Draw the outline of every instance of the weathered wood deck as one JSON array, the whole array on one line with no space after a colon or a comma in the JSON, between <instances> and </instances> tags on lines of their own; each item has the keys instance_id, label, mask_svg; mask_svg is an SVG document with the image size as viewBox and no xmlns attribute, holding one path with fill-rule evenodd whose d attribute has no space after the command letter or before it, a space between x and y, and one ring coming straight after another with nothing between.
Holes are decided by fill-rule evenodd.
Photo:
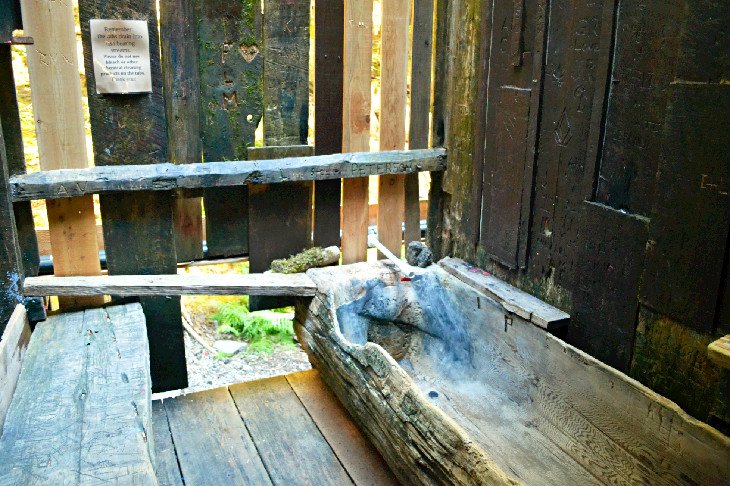
<instances>
[{"instance_id":1,"label":"weathered wood deck","mask_svg":"<svg viewBox=\"0 0 730 486\"><path fill-rule=\"evenodd\" d=\"M153 421L158 480L161 485L220 485L224 484L281 485L393 485L397 483L386 464L351 420L348 414L321 380L316 370L298 373L229 386L153 402Z\"/></svg>"}]
</instances>

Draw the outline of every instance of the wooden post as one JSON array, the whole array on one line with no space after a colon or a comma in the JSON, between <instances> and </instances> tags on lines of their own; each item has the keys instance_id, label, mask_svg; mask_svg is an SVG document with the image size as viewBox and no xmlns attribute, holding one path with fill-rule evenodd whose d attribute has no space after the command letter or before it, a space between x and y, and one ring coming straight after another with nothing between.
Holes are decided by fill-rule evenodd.
<instances>
[{"instance_id":1,"label":"wooden post","mask_svg":"<svg viewBox=\"0 0 730 486\"><path fill-rule=\"evenodd\" d=\"M27 49L31 90L41 170L87 167L86 136L81 101L81 90L72 4L62 2L50 2L43 0L21 0L24 32L35 40ZM92 197L87 196L78 198L60 199L46 202L55 275L97 275L101 273L96 236L96 225ZM103 304L103 297L86 298L59 298L60 307L78 307Z\"/></svg>"},{"instance_id":2,"label":"wooden post","mask_svg":"<svg viewBox=\"0 0 730 486\"><path fill-rule=\"evenodd\" d=\"M173 163L193 163L200 162L202 158L202 148L200 136L199 98L200 92L197 40L197 29L194 2L180 0L161 0L160 5L160 31L162 70L166 112L169 160ZM178 261L189 261L203 258L203 238L202 197L187 197L182 193L178 193L174 205L174 221L176 249Z\"/></svg>"},{"instance_id":3,"label":"wooden post","mask_svg":"<svg viewBox=\"0 0 730 486\"><path fill-rule=\"evenodd\" d=\"M258 2L231 2L223 0L198 0L198 34L201 92L200 102L202 130L203 154L205 161L217 161L245 159L247 155L247 148L254 146L255 132L262 116L262 82L263 61L261 53L261 10ZM218 257L248 254L248 187L205 190L206 236L209 257Z\"/></svg>"},{"instance_id":4,"label":"wooden post","mask_svg":"<svg viewBox=\"0 0 730 486\"><path fill-rule=\"evenodd\" d=\"M369 151L371 95L372 21L372 0L345 0L345 25L344 29L345 53L343 68L343 143L342 152L350 152ZM346 264L367 260L368 190L368 177L343 180L343 200L342 261Z\"/></svg>"},{"instance_id":5,"label":"wooden post","mask_svg":"<svg viewBox=\"0 0 730 486\"><path fill-rule=\"evenodd\" d=\"M96 0L80 0L79 8L85 59L87 87L96 165L157 164L167 159L167 141L155 6L151 0L130 0L123 3L107 3ZM110 274L175 274L177 262L173 226L173 198L171 193L140 192L123 194L105 194L100 196L108 268ZM148 23L151 64L152 93L128 95L101 95L97 93L93 71L89 19L145 19ZM146 316L151 359L151 371L154 391L163 391L187 387L187 377L182 323L179 297L146 297L140 299Z\"/></svg>"},{"instance_id":6,"label":"wooden post","mask_svg":"<svg viewBox=\"0 0 730 486\"><path fill-rule=\"evenodd\" d=\"M344 39L344 0L315 0L315 154L320 155L338 153L342 151L343 133L343 53ZM340 245L341 180L315 182L314 207L314 229L313 233L314 245L324 247Z\"/></svg>"},{"instance_id":7,"label":"wooden post","mask_svg":"<svg viewBox=\"0 0 730 486\"><path fill-rule=\"evenodd\" d=\"M414 16L413 25L411 83L410 123L409 132L409 149L421 149L428 148L429 136L429 115L431 103L431 74L433 47L432 38L434 0L414 0ZM405 178L405 243L421 240L420 223L419 174L407 174Z\"/></svg>"},{"instance_id":8,"label":"wooden post","mask_svg":"<svg viewBox=\"0 0 730 486\"><path fill-rule=\"evenodd\" d=\"M264 3L263 41L264 73L264 143L273 150L257 152L259 158L272 158L311 154L311 148L307 146L309 85L309 34L310 0L269 0ZM306 181L267 185L257 185L249 189L249 259L251 272L262 272L267 270L274 259L287 257L300 252L311 245L312 223L312 182ZM253 297L248 301L251 310L282 307L295 304L291 300Z\"/></svg>"},{"instance_id":9,"label":"wooden post","mask_svg":"<svg viewBox=\"0 0 730 486\"><path fill-rule=\"evenodd\" d=\"M16 96L10 45L3 43L0 47L0 86L4 86L0 91L0 120L2 124L5 143L9 175L25 174L25 161L20 119ZM39 266L39 251L30 202L18 202L13 205L25 276L37 275Z\"/></svg>"},{"instance_id":10,"label":"wooden post","mask_svg":"<svg viewBox=\"0 0 730 486\"><path fill-rule=\"evenodd\" d=\"M22 287L23 275L22 264L19 250L12 204L9 191L7 161L1 123L0 124L0 336L17 304L22 303L22 297L20 293Z\"/></svg>"},{"instance_id":11,"label":"wooden post","mask_svg":"<svg viewBox=\"0 0 730 486\"><path fill-rule=\"evenodd\" d=\"M382 21L381 103L380 150L399 150L405 147L405 120L407 92L408 42L408 32L410 16L410 2L406 0L385 0L383 4ZM378 237L381 243L396 255L400 255L403 236L402 225L404 218L404 177L400 175L380 176L379 184Z\"/></svg>"}]
</instances>

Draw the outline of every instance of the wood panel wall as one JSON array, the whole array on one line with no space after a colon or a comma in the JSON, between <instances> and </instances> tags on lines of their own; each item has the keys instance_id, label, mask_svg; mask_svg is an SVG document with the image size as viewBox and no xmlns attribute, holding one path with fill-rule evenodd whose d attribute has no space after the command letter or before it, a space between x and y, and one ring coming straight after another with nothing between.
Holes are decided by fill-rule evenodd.
<instances>
[{"instance_id":1,"label":"wood panel wall","mask_svg":"<svg viewBox=\"0 0 730 486\"><path fill-rule=\"evenodd\" d=\"M433 138L449 147L449 170L432 181L429 242L439 256L461 256L572 314L564 339L672 398L692 414L727 431L730 420L730 377L706 359L706 344L728 331L728 257L730 218L728 194L730 137L727 124L730 102L728 43L729 4L720 1L616 2L612 0L459 0L437 3L436 72Z\"/></svg>"}]
</instances>

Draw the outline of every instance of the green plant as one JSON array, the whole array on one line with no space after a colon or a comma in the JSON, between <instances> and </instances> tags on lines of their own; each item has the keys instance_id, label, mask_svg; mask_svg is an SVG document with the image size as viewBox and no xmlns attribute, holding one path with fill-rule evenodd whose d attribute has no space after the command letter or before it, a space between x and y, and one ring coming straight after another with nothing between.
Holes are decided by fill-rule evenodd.
<instances>
[{"instance_id":1,"label":"green plant","mask_svg":"<svg viewBox=\"0 0 730 486\"><path fill-rule=\"evenodd\" d=\"M247 299L240 299L239 301L222 303L211 317L217 324L217 331L222 334L228 334L249 342L249 352L270 353L275 345L294 346L294 334L292 320L286 317L276 317L277 312L259 313L250 312L247 305Z\"/></svg>"}]
</instances>

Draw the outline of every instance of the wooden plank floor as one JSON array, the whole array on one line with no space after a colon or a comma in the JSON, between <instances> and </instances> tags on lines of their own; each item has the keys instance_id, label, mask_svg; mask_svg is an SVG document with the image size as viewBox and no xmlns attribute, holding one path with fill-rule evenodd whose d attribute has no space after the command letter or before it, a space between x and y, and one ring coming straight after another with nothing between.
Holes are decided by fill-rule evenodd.
<instances>
[{"instance_id":1,"label":"wooden plank floor","mask_svg":"<svg viewBox=\"0 0 730 486\"><path fill-rule=\"evenodd\" d=\"M316 370L303 372L234 385L153 402L153 423L158 479L161 485L209 485L232 484L269 485L398 485L385 463L351 420L346 411L323 383Z\"/></svg>"}]
</instances>

